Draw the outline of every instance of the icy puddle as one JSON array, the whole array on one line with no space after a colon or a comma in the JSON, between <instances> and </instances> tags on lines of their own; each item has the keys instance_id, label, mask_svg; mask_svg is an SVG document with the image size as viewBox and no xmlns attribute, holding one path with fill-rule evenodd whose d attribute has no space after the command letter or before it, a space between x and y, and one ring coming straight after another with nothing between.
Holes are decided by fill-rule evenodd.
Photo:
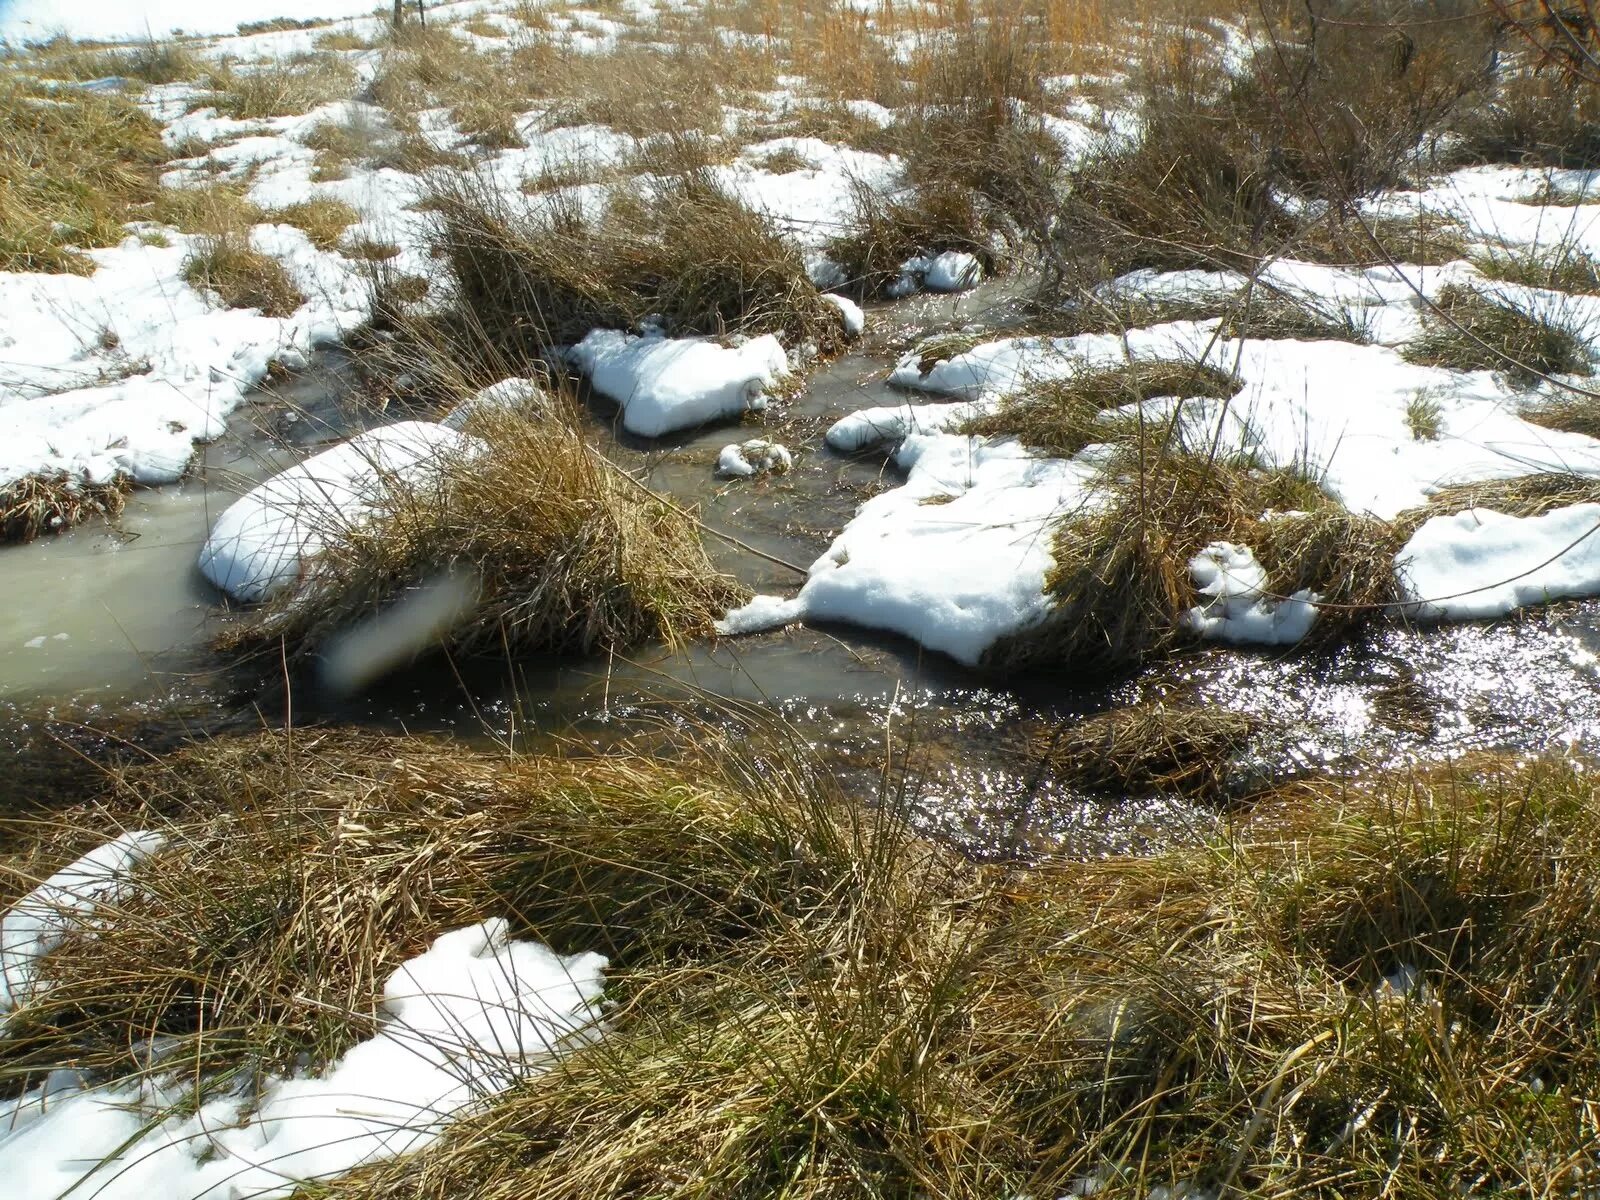
<instances>
[{"instance_id":1,"label":"icy puddle","mask_svg":"<svg viewBox=\"0 0 1600 1200\"><path fill-rule=\"evenodd\" d=\"M344 369L342 355L324 354L314 368L260 392L236 414L224 436L205 448L197 466L178 485L134 490L116 527L97 521L25 545L0 548L0 699L141 697L169 690L184 672L209 666L204 647L219 596L195 570L195 557L213 521L242 490L298 459L306 446L347 434L362 418L358 410L340 401L337 383Z\"/></svg>"}]
</instances>

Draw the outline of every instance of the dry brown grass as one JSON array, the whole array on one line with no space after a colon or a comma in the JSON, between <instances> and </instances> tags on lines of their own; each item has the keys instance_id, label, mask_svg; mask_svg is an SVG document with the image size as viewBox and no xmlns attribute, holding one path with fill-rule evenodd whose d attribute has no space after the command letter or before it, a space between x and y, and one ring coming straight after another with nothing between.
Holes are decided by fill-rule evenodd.
<instances>
[{"instance_id":1,"label":"dry brown grass","mask_svg":"<svg viewBox=\"0 0 1600 1200\"><path fill-rule=\"evenodd\" d=\"M301 229L319 250L326 251L336 249L347 227L362 219L356 210L344 202L325 197L315 197L265 212L264 220L288 224Z\"/></svg>"},{"instance_id":2,"label":"dry brown grass","mask_svg":"<svg viewBox=\"0 0 1600 1200\"><path fill-rule=\"evenodd\" d=\"M1459 370L1499 370L1507 373L1515 380L1529 385L1550 374L1591 375L1590 332L1559 302L1518 302L1461 285L1444 287L1428 310L1428 327L1403 349L1407 361Z\"/></svg>"},{"instance_id":3,"label":"dry brown grass","mask_svg":"<svg viewBox=\"0 0 1600 1200\"><path fill-rule=\"evenodd\" d=\"M1600 87L1592 81L1573 81L1556 72L1533 72L1519 55L1502 68L1501 79L1493 95L1459 115L1455 125L1460 139L1454 155L1461 162L1507 162L1521 165L1584 169L1600 166Z\"/></svg>"},{"instance_id":4,"label":"dry brown grass","mask_svg":"<svg viewBox=\"0 0 1600 1200\"><path fill-rule=\"evenodd\" d=\"M225 233L203 237L183 264L183 277L191 286L215 292L223 304L232 308L253 308L270 317L290 317L305 300L283 266L275 259L251 248L247 235Z\"/></svg>"},{"instance_id":5,"label":"dry brown grass","mask_svg":"<svg viewBox=\"0 0 1600 1200\"><path fill-rule=\"evenodd\" d=\"M1161 397L1211 397L1225 400L1240 391L1240 381L1229 373L1205 364L1177 360L1141 360L1125 365L1103 368L1084 368L1063 379L1037 382L1008 397L992 412L968 422L961 431L973 435L1012 437L1052 457L1068 458L1091 443L1111 439L1116 432L1101 416L1108 410Z\"/></svg>"},{"instance_id":6,"label":"dry brown grass","mask_svg":"<svg viewBox=\"0 0 1600 1200\"><path fill-rule=\"evenodd\" d=\"M211 101L221 113L239 120L250 120L306 113L320 105L349 98L356 88L358 80L353 67L340 55L327 52L314 52L277 61L243 65L225 64L211 72L209 84L213 91Z\"/></svg>"},{"instance_id":7,"label":"dry brown grass","mask_svg":"<svg viewBox=\"0 0 1600 1200\"><path fill-rule=\"evenodd\" d=\"M1425 504L1401 513L1394 523L1404 542L1427 520L1476 508L1484 508L1515 517L1529 517L1542 515L1554 509L1582 504L1600 503L1600 482L1583 476L1559 473L1541 473L1443 487L1434 492Z\"/></svg>"},{"instance_id":8,"label":"dry brown grass","mask_svg":"<svg viewBox=\"0 0 1600 1200\"><path fill-rule=\"evenodd\" d=\"M245 235L253 225L265 219L263 211L247 198L248 187L235 183L212 183L198 187L163 187L155 198L149 219L175 227L184 233L214 236Z\"/></svg>"},{"instance_id":9,"label":"dry brown grass","mask_svg":"<svg viewBox=\"0 0 1600 1200\"><path fill-rule=\"evenodd\" d=\"M59 532L99 516L114 520L124 509L129 483L121 479L109 484L92 484L63 475L48 477L30 475L0 488L0 544L28 542L42 535Z\"/></svg>"},{"instance_id":10,"label":"dry brown grass","mask_svg":"<svg viewBox=\"0 0 1600 1200\"><path fill-rule=\"evenodd\" d=\"M26 57L27 65L49 79L91 80L117 77L157 85L196 79L204 72L204 61L185 42L148 39L129 46L111 46L79 42L59 37L30 49Z\"/></svg>"},{"instance_id":11,"label":"dry brown grass","mask_svg":"<svg viewBox=\"0 0 1600 1200\"><path fill-rule=\"evenodd\" d=\"M396 481L385 493L375 519L326 531L328 546L308 569L306 587L285 595L228 632L224 641L232 648L285 642L296 659L323 651L343 632L385 610L402 596L436 579L466 573L475 581L476 599L442 638L447 647L464 652L575 653L625 649L648 641L675 644L710 635L712 622L745 597L740 588L709 565L694 518L635 483L583 441L568 400L553 393L540 400L535 413L477 414L468 427L488 442L483 455L445 464L438 479L416 488Z\"/></svg>"},{"instance_id":12,"label":"dry brown grass","mask_svg":"<svg viewBox=\"0 0 1600 1200\"><path fill-rule=\"evenodd\" d=\"M1327 1200L1382 1192L1406 1200L1460 1193L1468 1180L1502 1180L1554 1196L1575 1191L1594 1137L1585 1097L1600 1085L1593 928L1600 919L1600 819L1590 762L1475 758L1451 766L1298 782L1192 839L1141 857L976 867L914 836L890 805L852 801L792 743L740 729L679 753L578 758L477 753L453 742L306 731L218 741L125 773L111 802L39 829L5 857L4 893L13 896L93 842L109 821L168 831L172 849L141 872L139 894L105 914L103 934L72 939L43 963L50 986L13 1019L0 1058L17 1078L67 1062L118 1073L139 1068L144 1038L162 1034L175 1072L201 1096L245 1071L324 1063L371 1028L382 976L446 926L511 914L516 935L612 955L606 1035L467 1114L428 1149L318 1185L333 1200L660 1196L801 1196L830 1200L921 1194L964 1197L1094 1194L1134 1198L1181 1183L1278 1200Z\"/></svg>"},{"instance_id":13,"label":"dry brown grass","mask_svg":"<svg viewBox=\"0 0 1600 1200\"><path fill-rule=\"evenodd\" d=\"M167 157L155 122L123 98L68 88L49 93L6 72L0 75L0 108L6 131L0 142L0 270L89 273L94 267L79 249L112 245L126 236L124 223L135 218L137 209L158 195L157 170Z\"/></svg>"},{"instance_id":14,"label":"dry brown grass","mask_svg":"<svg viewBox=\"0 0 1600 1200\"><path fill-rule=\"evenodd\" d=\"M708 177L697 172L649 193L625 190L614 193L606 214L595 220L556 197L537 197L521 207L464 179L442 180L430 203L438 215L437 253L450 270L459 301L506 352L577 341L594 328L634 329L645 317L659 317L672 335L780 332L827 347L843 337L836 310L820 299L797 248Z\"/></svg>"},{"instance_id":15,"label":"dry brown grass","mask_svg":"<svg viewBox=\"0 0 1600 1200\"><path fill-rule=\"evenodd\" d=\"M1037 730L1029 737L1032 754L1058 780L1074 788L1118 793L1123 795L1174 794L1212 801L1229 797L1230 759L1241 751L1261 726L1258 719L1219 706L1183 703L1150 702L1112 710L1081 721L1064 722L1055 728Z\"/></svg>"},{"instance_id":16,"label":"dry brown grass","mask_svg":"<svg viewBox=\"0 0 1600 1200\"><path fill-rule=\"evenodd\" d=\"M1480 252L1472 257L1473 264L1488 278L1534 288L1558 291L1570 294L1600 295L1600 261L1575 245L1565 243L1554 245L1495 248Z\"/></svg>"}]
</instances>

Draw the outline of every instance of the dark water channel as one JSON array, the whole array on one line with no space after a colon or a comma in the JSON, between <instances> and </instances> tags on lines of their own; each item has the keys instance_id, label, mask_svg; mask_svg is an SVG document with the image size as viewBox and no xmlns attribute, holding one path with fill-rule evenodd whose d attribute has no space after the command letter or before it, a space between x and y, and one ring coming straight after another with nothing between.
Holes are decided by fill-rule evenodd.
<instances>
[{"instance_id":1,"label":"dark water channel","mask_svg":"<svg viewBox=\"0 0 1600 1200\"><path fill-rule=\"evenodd\" d=\"M1132 849L1207 829L1216 814L1175 798L1079 796L1043 777L1025 746L1028 734L1141 699L1195 699L1259 715L1267 731L1236 768L1244 782L1320 767L1438 758L1477 748L1544 749L1565 743L1600 745L1600 603L1585 601L1490 625L1380 630L1334 651L1309 656L1201 650L1135 678L1112 681L1059 674L986 680L900 638L841 627L791 630L689 649L579 662L452 663L434 655L354 700L294 694L295 718L454 734L529 747L551 740L600 748L674 722L780 720L862 790L888 785L908 789L927 825L981 852L1015 853L1050 845L1089 855ZM210 522L238 492L314 447L395 415L369 412L349 399L349 362L333 352L307 372L263 390L180 486L136 493L118 530L89 526L0 554L0 736L14 743L45 716L78 727L137 718L148 723L177 702L188 725L211 728L281 720L281 706L242 707L205 646L220 599L194 572L194 556ZM1009 324L1012 296L995 290L959 300L922 298L876 314L870 342L814 374L803 394L755 419L647 444L609 436L614 460L650 486L699 511L711 537L714 562L758 591L793 592L800 578L776 559L803 567L822 551L864 498L898 480L880 459L843 459L822 447L821 435L835 418L862 407L902 400L883 385L894 347L918 331ZM712 471L721 446L751 436L774 436L796 452L787 476L721 482ZM605 411L596 406L596 431L610 429Z\"/></svg>"}]
</instances>

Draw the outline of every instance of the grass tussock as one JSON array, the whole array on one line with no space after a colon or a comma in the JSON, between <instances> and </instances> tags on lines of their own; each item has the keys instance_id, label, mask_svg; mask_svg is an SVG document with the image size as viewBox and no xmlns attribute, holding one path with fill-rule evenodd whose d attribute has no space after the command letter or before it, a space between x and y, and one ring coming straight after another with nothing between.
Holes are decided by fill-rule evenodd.
<instances>
[{"instance_id":1,"label":"grass tussock","mask_svg":"<svg viewBox=\"0 0 1600 1200\"><path fill-rule=\"evenodd\" d=\"M380 71L370 87L374 101L392 114L411 116L429 108L446 107L458 128L474 143L486 149L499 149L522 144L515 131L515 116L530 105L531 94L522 75L498 57L478 52L470 43L447 28L413 23L389 30Z\"/></svg>"},{"instance_id":2,"label":"grass tussock","mask_svg":"<svg viewBox=\"0 0 1600 1200\"><path fill-rule=\"evenodd\" d=\"M80 250L117 244L126 234L124 223L134 218L137 209L158 195L158 170L167 157L158 125L133 104L118 96L66 88L49 92L13 77L0 77L0 108L7 132L0 140L0 270L90 273L94 265Z\"/></svg>"},{"instance_id":3,"label":"grass tussock","mask_svg":"<svg viewBox=\"0 0 1600 1200\"><path fill-rule=\"evenodd\" d=\"M1046 577L1046 589L1053 599L1052 611L1042 624L997 642L986 654L985 665L997 671L1044 665L1103 670L1126 670L1172 649L1183 636L1181 618L1197 601L1188 562L1208 544L1223 540L1250 545L1265 512L1316 511L1332 503L1314 482L1298 472L1260 469L1248 460L1183 448L1178 430L1140 423L1123 429L1123 444L1112 453L1097 482L1094 503L1064 516L1055 527L1053 546L1055 565Z\"/></svg>"},{"instance_id":4,"label":"grass tussock","mask_svg":"<svg viewBox=\"0 0 1600 1200\"><path fill-rule=\"evenodd\" d=\"M265 214L265 220L292 225L303 231L315 247L324 251L335 249L347 228L361 219L359 213L347 203L326 197L315 197L272 210Z\"/></svg>"},{"instance_id":5,"label":"grass tussock","mask_svg":"<svg viewBox=\"0 0 1600 1200\"><path fill-rule=\"evenodd\" d=\"M884 193L858 183L854 188L854 210L848 230L830 240L826 254L843 272L845 290L864 298L878 298L902 277L902 264L914 257L951 251L974 255L987 274L994 274L1000 260L978 197L969 188L932 184L901 195Z\"/></svg>"},{"instance_id":6,"label":"grass tussock","mask_svg":"<svg viewBox=\"0 0 1600 1200\"><path fill-rule=\"evenodd\" d=\"M962 431L974 435L1014 438L1053 457L1069 458L1091 443L1108 440L1115 432L1102 415L1113 409L1163 397L1228 399L1240 390L1240 381L1228 372L1206 364L1188 361L1155 359L1102 368L1086 367L1062 379L1038 382L1005 399L995 411L967 422Z\"/></svg>"},{"instance_id":7,"label":"grass tussock","mask_svg":"<svg viewBox=\"0 0 1600 1200\"><path fill-rule=\"evenodd\" d=\"M1346 341L1355 344L1367 344L1370 340L1363 313L1335 302L1324 303L1305 295L1298 295L1262 288L1249 291L1232 302L1223 318L1221 329L1225 336L1240 338Z\"/></svg>"},{"instance_id":8,"label":"grass tussock","mask_svg":"<svg viewBox=\"0 0 1600 1200\"><path fill-rule=\"evenodd\" d=\"M1523 248L1498 248L1485 251L1473 257L1472 262L1485 277L1512 284L1573 294L1600 295L1600 261L1577 246L1562 244L1553 246L1531 246Z\"/></svg>"},{"instance_id":9,"label":"grass tussock","mask_svg":"<svg viewBox=\"0 0 1600 1200\"><path fill-rule=\"evenodd\" d=\"M1461 370L1502 370L1521 382L1532 383L1551 374L1591 375L1593 370L1585 331L1557 305L1521 302L1458 285L1444 287L1429 310L1429 327L1403 349L1409 362Z\"/></svg>"},{"instance_id":10,"label":"grass tussock","mask_svg":"<svg viewBox=\"0 0 1600 1200\"><path fill-rule=\"evenodd\" d=\"M1402 540L1406 540L1427 520L1476 508L1489 509L1513 517L1538 517L1555 509L1584 504L1600 503L1600 482L1584 476L1554 472L1548 472L1441 487L1429 496L1427 503L1399 514L1394 524Z\"/></svg>"},{"instance_id":11,"label":"grass tussock","mask_svg":"<svg viewBox=\"0 0 1600 1200\"><path fill-rule=\"evenodd\" d=\"M444 466L437 480L420 487L392 486L374 519L328 532L328 546L308 571L308 587L271 604L224 637L233 648L285 640L296 657L322 651L340 634L432 581L467 572L475 581L475 599L444 634L444 645L460 651L577 653L624 648L651 641L675 644L710 634L713 621L745 598L739 587L710 566L693 516L642 488L582 441L575 416L559 411L563 400L551 394L537 414L481 412L468 426L488 443L483 455Z\"/></svg>"},{"instance_id":12,"label":"grass tussock","mask_svg":"<svg viewBox=\"0 0 1600 1200\"><path fill-rule=\"evenodd\" d=\"M648 191L618 191L601 217L592 218L558 196L533 198L522 206L462 179L441 181L430 202L438 220L434 249L449 269L458 299L499 345L531 347L576 342L596 327L634 329L644 318L659 318L670 335L716 335L776 332L829 347L843 336L836 309L824 302L808 277L800 251L762 218L701 173L696 173Z\"/></svg>"},{"instance_id":13,"label":"grass tussock","mask_svg":"<svg viewBox=\"0 0 1600 1200\"><path fill-rule=\"evenodd\" d=\"M1412 261L1412 250L1435 252L1426 244L1408 248L1403 229L1380 230L1379 247L1372 246L1373 222L1354 219L1359 199L1412 176L1423 163L1422 147L1483 84L1490 59L1492 28L1464 9L1450 19L1418 24L1382 4L1315 4L1294 8L1285 24L1268 24L1274 40L1234 74L1224 70L1207 39L1192 32L1154 44L1132 85L1143 123L1133 136L1112 135L1072 173L1070 195L1053 234L1052 264L1066 288L1086 288L1134 269L1233 268L1248 271L1263 260L1284 255L1338 262L1379 262L1385 254Z\"/></svg>"},{"instance_id":14,"label":"grass tussock","mask_svg":"<svg viewBox=\"0 0 1600 1200\"><path fill-rule=\"evenodd\" d=\"M240 120L255 120L273 117L304 114L321 105L349 98L359 83L354 69L344 58L335 53L313 52L275 61L245 66L226 64L211 73L209 83L213 93L211 101L221 114Z\"/></svg>"},{"instance_id":15,"label":"grass tussock","mask_svg":"<svg viewBox=\"0 0 1600 1200\"><path fill-rule=\"evenodd\" d=\"M1479 759L1448 767L1292 784L1194 842L1134 858L974 868L914 837L889 812L852 809L829 781L769 753L764 771L726 741L687 761L488 757L426 740L301 734L213 743L126 774L114 810L173 832L171 851L143 873L142 895L107 915L110 936L70 942L45 962L52 986L19 1014L0 1053L18 1075L66 1061L118 1071L153 1031L172 1039L169 1061L189 1079L230 1068L324 1061L369 1028L375 991L386 972L444 926L515 912L517 934L613 955L607 1034L463 1118L429 1149L319 1185L332 1199L659 1195L664 1178L680 1196L1145 1195L1162 1185L1270 1198L1457 1194L1471 1184L1555 1195L1577 1190L1592 1137L1585 1100L1600 1083L1592 931L1600 916L1600 812L1586 763ZM81 828L7 858L13 892L83 847Z\"/></svg>"},{"instance_id":16,"label":"grass tussock","mask_svg":"<svg viewBox=\"0 0 1600 1200\"><path fill-rule=\"evenodd\" d=\"M1600 996L1592 933L1600 917L1600 819L1590 763L1479 758L1447 767L1294 783L1191 841L1139 857L976 867L914 836L889 807L856 807L789 744L711 736L682 757L489 755L437 741L302 731L210 742L124 772L110 801L47 826L5 856L4 891L13 896L96 840L95 819L168 830L171 848L140 873L140 890L43 962L48 987L12 1018L0 1060L19 1079L67 1062L116 1074L145 1066L137 1048L160 1035L174 1076L222 1089L250 1070L320 1066L369 1030L383 976L443 928L511 913L516 935L612 955L606 1035L467 1114L428 1149L318 1184L331 1200L659 1196L665 1178L679 1196L1143 1195L1180 1185L1272 1199L1455 1195L1472 1186L1559 1195L1579 1190L1593 1134L1586 1098L1600 1085Z\"/></svg>"},{"instance_id":17,"label":"grass tussock","mask_svg":"<svg viewBox=\"0 0 1600 1200\"><path fill-rule=\"evenodd\" d=\"M1600 166L1600 87L1592 81L1573 80L1557 72L1533 72L1518 55L1501 70L1498 84L1491 96L1462 112L1453 124L1457 139L1451 157L1461 163L1487 162L1556 168L1591 169Z\"/></svg>"},{"instance_id":18,"label":"grass tussock","mask_svg":"<svg viewBox=\"0 0 1600 1200\"><path fill-rule=\"evenodd\" d=\"M162 85L195 79L205 71L204 60L185 42L148 38L133 45L115 47L78 43L61 36L30 49L29 63L43 75L52 78L82 81L119 78L152 85Z\"/></svg>"},{"instance_id":19,"label":"grass tussock","mask_svg":"<svg viewBox=\"0 0 1600 1200\"><path fill-rule=\"evenodd\" d=\"M984 662L995 671L1047 666L1106 671L1127 670L1175 650L1185 639L1184 615L1204 599L1196 593L1189 562L1214 541L1250 546L1265 572L1268 599L1310 590L1319 598L1319 616L1303 644L1313 645L1337 638L1384 613L1395 598L1393 558L1405 539L1395 524L1347 511L1302 470L1261 467L1250 455L1217 449L1207 431L1192 429L1177 415L1096 423L1092 440L1108 446L1088 503L1060 517L1053 533L1054 566L1045 579L1053 610L1041 624L995 643ZM1086 438L1070 420L1063 427L1071 445ZM1058 436L1046 423L1040 436Z\"/></svg>"},{"instance_id":20,"label":"grass tussock","mask_svg":"<svg viewBox=\"0 0 1600 1200\"><path fill-rule=\"evenodd\" d=\"M1030 739L1032 754L1057 780L1077 789L1112 792L1124 795L1173 794L1211 801L1228 797L1230 759L1242 751L1259 728L1259 721L1249 715L1211 705L1147 702L1035 732Z\"/></svg>"},{"instance_id":21,"label":"grass tussock","mask_svg":"<svg viewBox=\"0 0 1600 1200\"><path fill-rule=\"evenodd\" d=\"M125 505L128 482L120 479L108 484L92 484L64 476L44 477L34 476L24 477L0 488L0 544L27 542L43 535L59 532L100 516L113 520L120 515Z\"/></svg>"},{"instance_id":22,"label":"grass tussock","mask_svg":"<svg viewBox=\"0 0 1600 1200\"><path fill-rule=\"evenodd\" d=\"M694 961L820 905L848 902L838 890L866 855L843 845L859 835L836 792L801 790L807 779L776 770L763 779L709 745L681 765L632 754L607 758L505 757L473 752L458 742L311 732L220 739L120 772L92 819L167 831L171 847L143 877L140 893L111 917L114 933L69 944L50 964L51 989L16 1017L0 1054L0 1070L15 1078L42 1064L68 1060L116 1072L136 1065L142 1037L172 1038L172 1062L197 1075L249 1068L284 1072L327 1064L372 1027L386 975L442 931L491 916L510 916L519 932L567 951L599 949L624 969ZM59 819L3 858L0 892L9 900L88 846L94 828Z\"/></svg>"},{"instance_id":23,"label":"grass tussock","mask_svg":"<svg viewBox=\"0 0 1600 1200\"><path fill-rule=\"evenodd\" d=\"M290 317L306 300L284 267L275 259L252 248L246 235L226 233L220 235L203 237L186 260L183 269L183 279L193 287L214 292L226 307L258 309L265 317Z\"/></svg>"},{"instance_id":24,"label":"grass tussock","mask_svg":"<svg viewBox=\"0 0 1600 1200\"><path fill-rule=\"evenodd\" d=\"M151 219L177 228L184 233L220 237L225 235L246 236L251 227L266 218L262 210L247 198L248 190L244 184L214 182L200 187L163 187L157 195L150 213Z\"/></svg>"}]
</instances>

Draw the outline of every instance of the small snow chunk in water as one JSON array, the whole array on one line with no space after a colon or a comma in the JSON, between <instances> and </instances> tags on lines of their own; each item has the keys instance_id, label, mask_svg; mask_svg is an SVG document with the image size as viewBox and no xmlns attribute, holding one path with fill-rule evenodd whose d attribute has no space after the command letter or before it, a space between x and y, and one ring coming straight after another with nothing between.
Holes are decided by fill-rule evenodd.
<instances>
[{"instance_id":1,"label":"small snow chunk in water","mask_svg":"<svg viewBox=\"0 0 1600 1200\"><path fill-rule=\"evenodd\" d=\"M636 336L615 330L595 330L567 352L569 360L588 376L594 389L619 404L625 429L640 436L652 437L765 408L766 392L790 372L786 352L774 336L764 335L732 348L704 338L669 338L657 335Z\"/></svg>"},{"instance_id":2,"label":"small snow chunk in water","mask_svg":"<svg viewBox=\"0 0 1600 1200\"><path fill-rule=\"evenodd\" d=\"M1584 504L1556 509L1534 517L1513 517L1483 508L1433 518L1422 525L1395 558L1402 601L1408 615L1445 620L1494 619L1522 607L1557 599L1600 594L1600 505Z\"/></svg>"},{"instance_id":3,"label":"small snow chunk in water","mask_svg":"<svg viewBox=\"0 0 1600 1200\"><path fill-rule=\"evenodd\" d=\"M722 448L716 470L719 475L735 477L747 477L762 473L786 473L792 466L791 452L781 444L761 439L753 439L740 444L731 444Z\"/></svg>"},{"instance_id":4,"label":"small snow chunk in water","mask_svg":"<svg viewBox=\"0 0 1600 1200\"><path fill-rule=\"evenodd\" d=\"M983 280L983 267L975 256L964 252L946 251L933 255L920 255L907 260L901 264L901 275L885 289L891 298L900 298L909 295L921 287L933 292L950 293L970 290Z\"/></svg>"},{"instance_id":5,"label":"small snow chunk in water","mask_svg":"<svg viewBox=\"0 0 1600 1200\"><path fill-rule=\"evenodd\" d=\"M229 507L216 522L199 555L199 569L210 582L239 601L260 602L301 579L309 559L325 546L328 539L368 518L395 480L418 486L436 478L451 459L483 452L484 443L452 429L428 422L403 422L369 431L310 458L260 484Z\"/></svg>"},{"instance_id":6,"label":"small snow chunk in water","mask_svg":"<svg viewBox=\"0 0 1600 1200\"><path fill-rule=\"evenodd\" d=\"M24 1003L33 994L37 960L57 947L70 931L86 922L100 903L114 903L124 894L133 866L165 846L165 837L155 832L130 832L106 843L69 864L12 906L0 921L0 1013Z\"/></svg>"},{"instance_id":7,"label":"small snow chunk in water","mask_svg":"<svg viewBox=\"0 0 1600 1200\"><path fill-rule=\"evenodd\" d=\"M806 608L800 598L789 599L770 595L756 595L746 604L729 612L715 624L715 632L721 636L739 636L779 628L803 619Z\"/></svg>"},{"instance_id":8,"label":"small snow chunk in water","mask_svg":"<svg viewBox=\"0 0 1600 1200\"><path fill-rule=\"evenodd\" d=\"M42 648L47 640L46 635L39 635L23 643L23 648L33 649Z\"/></svg>"},{"instance_id":9,"label":"small snow chunk in water","mask_svg":"<svg viewBox=\"0 0 1600 1200\"><path fill-rule=\"evenodd\" d=\"M1268 577L1249 547L1219 541L1207 546L1188 565L1198 592L1208 599L1185 614L1184 625L1200 637L1235 643L1282 645L1299 642L1309 631L1316 618L1316 596L1308 590L1298 591L1285 600L1275 600L1265 595Z\"/></svg>"},{"instance_id":10,"label":"small snow chunk in water","mask_svg":"<svg viewBox=\"0 0 1600 1200\"><path fill-rule=\"evenodd\" d=\"M847 335L851 337L859 336L865 329L865 314L861 307L849 298L834 292L827 292L822 295L822 300L838 308Z\"/></svg>"}]
</instances>

